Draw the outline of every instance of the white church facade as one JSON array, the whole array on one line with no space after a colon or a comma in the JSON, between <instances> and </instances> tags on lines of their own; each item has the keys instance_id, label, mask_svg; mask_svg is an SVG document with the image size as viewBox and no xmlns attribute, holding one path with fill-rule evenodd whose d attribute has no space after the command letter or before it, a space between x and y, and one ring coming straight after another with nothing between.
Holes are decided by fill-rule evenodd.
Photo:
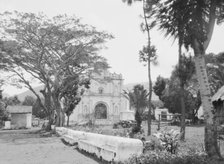
<instances>
[{"instance_id":1,"label":"white church facade","mask_svg":"<svg viewBox=\"0 0 224 164\"><path fill-rule=\"evenodd\" d=\"M79 123L89 121L89 120L94 121L95 124L112 124L117 122L121 120L134 120L134 112L129 109L129 101L122 95L123 89L123 80L121 74L111 73L105 69L101 74L93 73L91 80L90 89L86 90L81 100L74 110L70 117L70 123Z\"/></svg>"}]
</instances>

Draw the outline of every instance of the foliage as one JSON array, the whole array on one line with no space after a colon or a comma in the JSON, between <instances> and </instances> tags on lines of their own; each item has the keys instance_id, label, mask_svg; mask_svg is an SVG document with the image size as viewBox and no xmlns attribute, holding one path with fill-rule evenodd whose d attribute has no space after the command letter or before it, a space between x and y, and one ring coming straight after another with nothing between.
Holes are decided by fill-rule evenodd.
<instances>
[{"instance_id":1,"label":"foliage","mask_svg":"<svg viewBox=\"0 0 224 164\"><path fill-rule=\"evenodd\" d=\"M181 113L181 109L180 94L180 89L177 87L180 85L176 84L173 83L169 85L169 88L167 88L163 96L162 95L162 99L164 103L164 107L168 109L170 113ZM193 115L192 111L197 110L199 108L198 103L198 97L196 97L190 92L186 90L184 90L184 96L186 109L186 113L188 114L192 113Z\"/></svg>"},{"instance_id":2,"label":"foliage","mask_svg":"<svg viewBox=\"0 0 224 164\"><path fill-rule=\"evenodd\" d=\"M150 53L150 61L155 65L157 65L157 61L158 63L157 59L156 50L155 46L148 47L144 46L143 45L143 49L140 51L139 52L139 58L140 62L142 62L147 63L149 59L148 55L149 56Z\"/></svg>"},{"instance_id":3,"label":"foliage","mask_svg":"<svg viewBox=\"0 0 224 164\"><path fill-rule=\"evenodd\" d=\"M132 120L123 120L119 121L119 122L114 124L113 126L114 128L118 128L119 126L119 125L123 128L129 128L135 125L136 125L136 121Z\"/></svg>"},{"instance_id":4,"label":"foliage","mask_svg":"<svg viewBox=\"0 0 224 164\"><path fill-rule=\"evenodd\" d=\"M127 164L210 164L210 163L206 155L200 152L196 152L196 153L189 152L182 154L172 154L166 151L150 151L146 153L148 154L143 154L139 156L133 155L129 160L124 163Z\"/></svg>"},{"instance_id":5,"label":"foliage","mask_svg":"<svg viewBox=\"0 0 224 164\"><path fill-rule=\"evenodd\" d=\"M32 107L32 114L37 117L42 119L46 119L48 115L47 115L45 111L40 104L39 100L37 99L36 99ZM44 102L44 101L41 97L41 101Z\"/></svg>"},{"instance_id":6,"label":"foliage","mask_svg":"<svg viewBox=\"0 0 224 164\"><path fill-rule=\"evenodd\" d=\"M134 86L132 91L124 91L124 95L129 99L130 105L130 106L135 108L135 119L137 124L137 128L138 126L140 131L140 129L142 121L142 115L144 111L148 104L147 101L148 103L147 95L148 97L148 94L146 88L145 90L143 85L141 85L139 84Z\"/></svg>"},{"instance_id":7,"label":"foliage","mask_svg":"<svg viewBox=\"0 0 224 164\"><path fill-rule=\"evenodd\" d=\"M166 79L162 77L161 76L157 77L157 80L153 88L155 93L159 96L160 100L162 100L164 104L164 107L168 108L169 112L172 113L181 113L181 96L183 93L185 107L186 109L187 117L192 119L193 121L201 104L200 99L200 95L198 91L198 90L193 92L192 85L192 84L195 79L193 79L195 74L195 68L193 60L191 56L187 57L188 56L182 56L181 58L182 62L181 63L181 67L178 65L175 67L171 75L170 79Z\"/></svg>"},{"instance_id":8,"label":"foliage","mask_svg":"<svg viewBox=\"0 0 224 164\"><path fill-rule=\"evenodd\" d=\"M195 49L195 39L196 39L201 49L208 38L208 36L213 30L214 23L215 23L214 19L218 19L217 23L223 22L223 1L210 1L186 0L184 4L182 0L167 0L165 2L161 1L158 5L159 7L157 11L157 15L155 16L156 20L155 20L160 30L163 30L167 36L174 36L176 39L178 36L187 49L190 46Z\"/></svg>"},{"instance_id":9,"label":"foliage","mask_svg":"<svg viewBox=\"0 0 224 164\"><path fill-rule=\"evenodd\" d=\"M224 0L187 0L183 2L182 0L166 0L164 1L160 0L157 11L155 20L157 24L161 30L165 31L166 35L174 37L179 39L179 45L184 45L188 49L189 47L193 49L196 60L195 61L197 72L198 81L200 85L200 89L204 110L204 114L206 123L205 132L205 147L207 152L210 157L221 158L221 155L218 148L216 132L211 129L215 129L214 114L211 102L211 92L209 86L208 78L205 67L204 58L206 50L208 47L211 40L214 29L215 24L223 23L224 17Z\"/></svg>"},{"instance_id":10,"label":"foliage","mask_svg":"<svg viewBox=\"0 0 224 164\"><path fill-rule=\"evenodd\" d=\"M33 106L35 102L35 98L34 98L31 96L26 96L23 102L22 101L22 105L31 106Z\"/></svg>"},{"instance_id":11,"label":"foliage","mask_svg":"<svg viewBox=\"0 0 224 164\"><path fill-rule=\"evenodd\" d=\"M133 138L142 140L144 142L146 140L146 136L143 128L141 126L139 129L139 127L135 125L134 127L133 125L128 134L129 139L130 138Z\"/></svg>"},{"instance_id":12,"label":"foliage","mask_svg":"<svg viewBox=\"0 0 224 164\"><path fill-rule=\"evenodd\" d=\"M146 112L143 112L142 116L142 120L145 121L148 119L148 111L144 111ZM155 114L154 113L156 112L151 112L151 119L154 120L155 120ZM154 108L151 108L155 111L156 108L153 103L152 106Z\"/></svg>"},{"instance_id":13,"label":"foliage","mask_svg":"<svg viewBox=\"0 0 224 164\"><path fill-rule=\"evenodd\" d=\"M4 100L0 99L0 123L1 125L2 121L7 121L9 118L9 114L6 109L6 104L2 101Z\"/></svg>"},{"instance_id":14,"label":"foliage","mask_svg":"<svg viewBox=\"0 0 224 164\"><path fill-rule=\"evenodd\" d=\"M57 119L57 124L62 126L64 112L61 107L60 102L63 93L68 87L66 81L70 78L78 78L80 83L88 79L91 72L103 68L107 68L109 67L105 58L96 54L102 48L107 39L111 39L113 37L105 32L98 32L94 27L81 23L79 18L74 17L70 17L66 15L59 15L52 18L51 19L42 14L24 13L15 12L11 13L7 12L1 15L1 38L3 42L1 53L2 57L7 61L5 70L9 71L14 73L14 84L23 84L33 92L39 100L40 104L47 114L52 123L53 110L56 110L58 116ZM42 103L40 96L32 89L31 82L35 80L43 84L44 88L41 92L46 100ZM73 87L77 88L77 84Z\"/></svg>"},{"instance_id":15,"label":"foliage","mask_svg":"<svg viewBox=\"0 0 224 164\"><path fill-rule=\"evenodd\" d=\"M83 94L85 90L89 88L90 81L88 80L83 80L81 81L77 78L79 77L67 77L67 78L62 85L61 97L62 97L64 101L63 100L64 111L67 116L67 127L69 124L69 117L72 113L76 106L81 101L81 97Z\"/></svg>"},{"instance_id":16,"label":"foliage","mask_svg":"<svg viewBox=\"0 0 224 164\"><path fill-rule=\"evenodd\" d=\"M180 133L177 131L172 129L168 131L165 131L167 130L160 132L159 132L153 135L155 136L160 140L161 144L164 148L167 151L173 154L175 154L177 151L179 145Z\"/></svg>"},{"instance_id":17,"label":"foliage","mask_svg":"<svg viewBox=\"0 0 224 164\"><path fill-rule=\"evenodd\" d=\"M166 79L160 76L158 76L154 85L153 88L154 93L158 96L161 101L162 101L162 98L161 98L164 93L163 93L168 83L168 79Z\"/></svg>"},{"instance_id":18,"label":"foliage","mask_svg":"<svg viewBox=\"0 0 224 164\"><path fill-rule=\"evenodd\" d=\"M21 104L21 101L19 100L17 95L16 95L12 97L6 97L2 100L8 105L6 106L11 105L17 105Z\"/></svg>"},{"instance_id":19,"label":"foliage","mask_svg":"<svg viewBox=\"0 0 224 164\"><path fill-rule=\"evenodd\" d=\"M186 86L191 79L194 74L196 73L195 70L195 66L192 56L189 56L181 55L180 58L181 63L175 67L173 74L173 76L178 77L180 82L182 83L182 85Z\"/></svg>"}]
</instances>

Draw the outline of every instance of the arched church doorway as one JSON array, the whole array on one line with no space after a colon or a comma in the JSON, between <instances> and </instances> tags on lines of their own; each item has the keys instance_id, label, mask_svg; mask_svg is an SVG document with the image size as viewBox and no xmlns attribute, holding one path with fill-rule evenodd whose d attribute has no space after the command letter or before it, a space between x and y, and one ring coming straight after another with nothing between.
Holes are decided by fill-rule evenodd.
<instances>
[{"instance_id":1,"label":"arched church doorway","mask_svg":"<svg viewBox=\"0 0 224 164\"><path fill-rule=\"evenodd\" d=\"M96 105L95 108L95 118L98 119L107 119L107 108L105 104L104 103L100 103Z\"/></svg>"}]
</instances>

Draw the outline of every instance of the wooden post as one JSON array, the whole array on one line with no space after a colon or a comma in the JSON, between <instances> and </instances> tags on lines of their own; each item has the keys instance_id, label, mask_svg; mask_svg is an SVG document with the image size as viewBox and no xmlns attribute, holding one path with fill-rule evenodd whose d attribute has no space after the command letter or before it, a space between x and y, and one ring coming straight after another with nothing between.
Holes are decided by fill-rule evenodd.
<instances>
[{"instance_id":1,"label":"wooden post","mask_svg":"<svg viewBox=\"0 0 224 164\"><path fill-rule=\"evenodd\" d=\"M161 115L159 113L159 117L158 128L157 130L159 131L160 129L160 125Z\"/></svg>"}]
</instances>

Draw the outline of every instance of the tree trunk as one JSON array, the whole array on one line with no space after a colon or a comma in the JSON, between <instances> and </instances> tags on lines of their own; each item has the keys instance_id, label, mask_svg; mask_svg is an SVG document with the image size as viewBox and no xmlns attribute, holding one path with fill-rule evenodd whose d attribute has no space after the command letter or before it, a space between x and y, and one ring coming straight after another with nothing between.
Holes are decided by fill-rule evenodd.
<instances>
[{"instance_id":1,"label":"tree trunk","mask_svg":"<svg viewBox=\"0 0 224 164\"><path fill-rule=\"evenodd\" d=\"M152 89L151 72L151 56L152 58L151 49L151 42L150 31L148 23L147 18L145 7L145 6L147 3L148 2L144 0L142 1L143 3L143 9L144 19L147 33L148 45L147 44L148 51L148 55L147 53L148 57L148 72L149 88L149 92L148 109L148 119L147 117L148 130L147 134L150 135L151 135L151 108L152 104L151 106Z\"/></svg>"},{"instance_id":2,"label":"tree trunk","mask_svg":"<svg viewBox=\"0 0 224 164\"><path fill-rule=\"evenodd\" d=\"M181 98L180 96L181 102L180 101L181 105L181 129L180 130L181 134L181 138L180 138L183 142L185 139L185 108L184 93L184 88L185 87L181 86Z\"/></svg>"},{"instance_id":3,"label":"tree trunk","mask_svg":"<svg viewBox=\"0 0 224 164\"><path fill-rule=\"evenodd\" d=\"M53 95L53 97L54 107L57 113L56 124L56 126L60 127L63 126L64 122L64 112L62 108L61 109L61 105L59 101L57 96Z\"/></svg>"},{"instance_id":4,"label":"tree trunk","mask_svg":"<svg viewBox=\"0 0 224 164\"><path fill-rule=\"evenodd\" d=\"M51 128L51 125L53 125L54 119L52 115L51 115L49 116L48 117L48 123L46 127L43 128L47 131L53 130Z\"/></svg>"},{"instance_id":5,"label":"tree trunk","mask_svg":"<svg viewBox=\"0 0 224 164\"><path fill-rule=\"evenodd\" d=\"M184 91L184 84L185 86L183 79L182 79L180 74L182 73L181 70L183 65L182 62L183 64L182 51L182 33L183 35L182 29L181 27L177 28L179 29L178 31L179 35L178 50L179 62L178 60L179 73L180 89L180 95L181 111L181 126L180 130L181 134L181 138L180 138L183 142L185 139L185 108Z\"/></svg>"},{"instance_id":6,"label":"tree trunk","mask_svg":"<svg viewBox=\"0 0 224 164\"><path fill-rule=\"evenodd\" d=\"M57 117L56 124L57 126L62 127L64 124L65 119L63 110L62 110L60 106L59 105L56 109L57 113Z\"/></svg>"},{"instance_id":7,"label":"tree trunk","mask_svg":"<svg viewBox=\"0 0 224 164\"><path fill-rule=\"evenodd\" d=\"M204 53L195 53L195 62L196 70L198 81L200 85L200 92L204 114L205 124L206 122L205 129L205 138L204 136L205 149L208 155L213 158L218 159L216 158L221 158L221 156L217 141L217 132L216 128L217 128L214 121L214 110L211 101L211 93L208 81L205 62L204 57Z\"/></svg>"},{"instance_id":8,"label":"tree trunk","mask_svg":"<svg viewBox=\"0 0 224 164\"><path fill-rule=\"evenodd\" d=\"M151 102L152 92L152 88L151 73L150 63L151 65L150 61L151 63L150 58L149 56L148 63L148 72L149 86L149 93L148 108L148 117L147 121L148 125L148 130L147 134L150 135L151 135L151 106L152 108Z\"/></svg>"},{"instance_id":9,"label":"tree trunk","mask_svg":"<svg viewBox=\"0 0 224 164\"><path fill-rule=\"evenodd\" d=\"M70 115L67 115L67 126L69 126L69 121Z\"/></svg>"},{"instance_id":10,"label":"tree trunk","mask_svg":"<svg viewBox=\"0 0 224 164\"><path fill-rule=\"evenodd\" d=\"M137 109L135 115L135 119L137 124L137 128L138 128L140 132L141 129L141 125L142 121L139 111L138 110L140 109Z\"/></svg>"}]
</instances>

